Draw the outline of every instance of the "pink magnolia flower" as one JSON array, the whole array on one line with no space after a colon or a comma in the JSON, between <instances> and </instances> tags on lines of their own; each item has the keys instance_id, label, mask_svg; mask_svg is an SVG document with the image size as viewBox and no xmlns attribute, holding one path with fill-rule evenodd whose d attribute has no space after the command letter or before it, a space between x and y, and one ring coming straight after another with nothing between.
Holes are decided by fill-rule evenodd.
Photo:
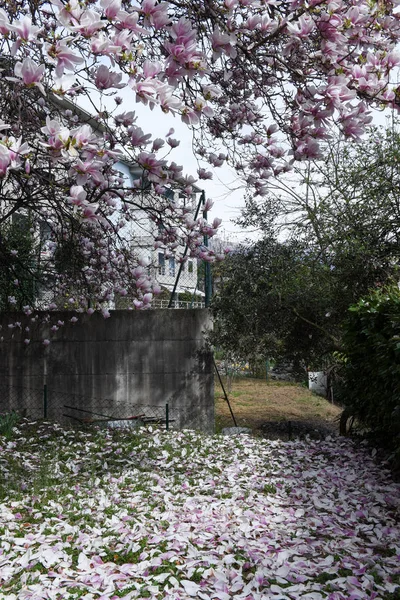
<instances>
[{"instance_id":1,"label":"pink magnolia flower","mask_svg":"<svg viewBox=\"0 0 400 600\"><path fill-rule=\"evenodd\" d=\"M221 32L217 26L211 35L211 39L214 61L223 54L225 54L231 58L235 58L237 54L237 51L235 47L236 41L236 37L232 34L228 34Z\"/></svg>"},{"instance_id":2,"label":"pink magnolia flower","mask_svg":"<svg viewBox=\"0 0 400 600\"><path fill-rule=\"evenodd\" d=\"M72 176L76 173L76 181L79 187L80 186L86 183L90 180L94 182L96 185L100 185L104 183L105 179L102 171L104 167L103 162L95 160L90 160L83 162L79 159L78 159L69 172Z\"/></svg>"},{"instance_id":3,"label":"pink magnolia flower","mask_svg":"<svg viewBox=\"0 0 400 600\"><path fill-rule=\"evenodd\" d=\"M137 119L137 118L134 111L131 111L127 113L125 112L120 114L114 117L115 124L118 125L122 125L126 127L133 124Z\"/></svg>"},{"instance_id":4,"label":"pink magnolia flower","mask_svg":"<svg viewBox=\"0 0 400 600\"><path fill-rule=\"evenodd\" d=\"M118 32L111 39L111 43L112 45L110 49L110 53L117 54L124 52L131 52L132 48L133 33L125 29Z\"/></svg>"},{"instance_id":5,"label":"pink magnolia flower","mask_svg":"<svg viewBox=\"0 0 400 600\"><path fill-rule=\"evenodd\" d=\"M74 71L76 65L84 63L83 57L77 55L67 46L73 39L72 37L68 37L61 40L58 40L55 45L47 44L47 52L50 58L56 62L56 68L55 73L57 77L62 77L65 69Z\"/></svg>"},{"instance_id":6,"label":"pink magnolia flower","mask_svg":"<svg viewBox=\"0 0 400 600\"><path fill-rule=\"evenodd\" d=\"M301 15L298 20L297 24L289 23L287 25L287 29L289 33L297 37L302 38L307 38L310 34L316 27L314 21L310 15Z\"/></svg>"},{"instance_id":7,"label":"pink magnolia flower","mask_svg":"<svg viewBox=\"0 0 400 600\"><path fill-rule=\"evenodd\" d=\"M221 89L215 85L210 84L208 85L204 85L202 88L203 95L206 100L209 100L221 97L222 93Z\"/></svg>"},{"instance_id":8,"label":"pink magnolia flower","mask_svg":"<svg viewBox=\"0 0 400 600\"><path fill-rule=\"evenodd\" d=\"M158 172L166 165L166 161L158 159L155 154L149 154L146 152L141 152L138 157L137 161L143 168L153 172Z\"/></svg>"},{"instance_id":9,"label":"pink magnolia flower","mask_svg":"<svg viewBox=\"0 0 400 600\"><path fill-rule=\"evenodd\" d=\"M214 204L213 200L209 198L208 198L205 203L203 207L203 211L206 212L210 211Z\"/></svg>"},{"instance_id":10,"label":"pink magnolia flower","mask_svg":"<svg viewBox=\"0 0 400 600\"><path fill-rule=\"evenodd\" d=\"M102 7L104 11L104 15L105 15L107 19L111 20L115 19L115 18L120 11L121 9L121 0L101 0L100 5Z\"/></svg>"},{"instance_id":11,"label":"pink magnolia flower","mask_svg":"<svg viewBox=\"0 0 400 600\"><path fill-rule=\"evenodd\" d=\"M70 30L80 32L83 36L89 38L98 31L104 28L106 23L102 20L100 16L96 11L92 10L85 10L79 18L79 23L74 26L70 26Z\"/></svg>"},{"instance_id":12,"label":"pink magnolia flower","mask_svg":"<svg viewBox=\"0 0 400 600\"><path fill-rule=\"evenodd\" d=\"M0 144L0 177L4 177L7 175L8 171L11 161L10 154L8 148L6 147L1 143Z\"/></svg>"},{"instance_id":13,"label":"pink magnolia flower","mask_svg":"<svg viewBox=\"0 0 400 600\"><path fill-rule=\"evenodd\" d=\"M172 148L175 148L179 146L180 145L180 141L170 137L167 140L168 145Z\"/></svg>"},{"instance_id":14,"label":"pink magnolia flower","mask_svg":"<svg viewBox=\"0 0 400 600\"><path fill-rule=\"evenodd\" d=\"M38 65L28 57L22 62L17 62L14 68L14 72L17 78L22 79L24 84L28 86L37 86L44 94L44 89L40 82L42 80L45 70L45 64Z\"/></svg>"},{"instance_id":15,"label":"pink magnolia flower","mask_svg":"<svg viewBox=\"0 0 400 600\"><path fill-rule=\"evenodd\" d=\"M213 176L211 172L209 171L205 171L207 170L203 168L199 168L197 172L198 172L198 174L199 178L204 180L207 179L212 179Z\"/></svg>"},{"instance_id":16,"label":"pink magnolia flower","mask_svg":"<svg viewBox=\"0 0 400 600\"><path fill-rule=\"evenodd\" d=\"M352 139L359 140L365 132L365 128L362 123L359 122L355 119L344 119L341 124L344 135Z\"/></svg>"},{"instance_id":17,"label":"pink magnolia flower","mask_svg":"<svg viewBox=\"0 0 400 600\"><path fill-rule=\"evenodd\" d=\"M17 140L13 137L8 139L9 156L10 154L11 163L10 167L15 169L21 166L23 156L29 152L29 147L27 143L22 143L22 137Z\"/></svg>"},{"instance_id":18,"label":"pink magnolia flower","mask_svg":"<svg viewBox=\"0 0 400 600\"><path fill-rule=\"evenodd\" d=\"M157 82L150 79L146 79L142 81L137 81L130 79L129 83L134 91L136 91L136 101L141 102L145 105L149 104L150 106L154 106L156 101L157 87Z\"/></svg>"},{"instance_id":19,"label":"pink magnolia flower","mask_svg":"<svg viewBox=\"0 0 400 600\"><path fill-rule=\"evenodd\" d=\"M348 88L348 82L344 76L335 76L330 78L328 85L323 94L329 99L330 99L335 108L339 108L343 103L356 97L356 90Z\"/></svg>"},{"instance_id":20,"label":"pink magnolia flower","mask_svg":"<svg viewBox=\"0 0 400 600\"><path fill-rule=\"evenodd\" d=\"M135 126L133 126L129 128L129 130L130 140L133 146L143 146L148 145L151 139L151 134L144 134L143 130L139 127Z\"/></svg>"},{"instance_id":21,"label":"pink magnolia flower","mask_svg":"<svg viewBox=\"0 0 400 600\"><path fill-rule=\"evenodd\" d=\"M165 143L163 139L159 138L157 138L153 141L152 150L153 152L157 152L159 150L163 147Z\"/></svg>"},{"instance_id":22,"label":"pink magnolia flower","mask_svg":"<svg viewBox=\"0 0 400 600\"><path fill-rule=\"evenodd\" d=\"M98 206L97 204L85 204L82 208L82 215L83 219L89 221L89 222L93 222L97 221L99 216L96 213ZM108 263L108 259L106 259L107 261Z\"/></svg>"},{"instance_id":23,"label":"pink magnolia flower","mask_svg":"<svg viewBox=\"0 0 400 600\"><path fill-rule=\"evenodd\" d=\"M7 14L0 7L0 33L4 35L8 34L10 30L10 23L8 19Z\"/></svg>"},{"instance_id":24,"label":"pink magnolia flower","mask_svg":"<svg viewBox=\"0 0 400 600\"><path fill-rule=\"evenodd\" d=\"M29 40L33 40L37 38L37 34L41 28L32 24L32 20L29 16L25 16L20 20L15 23L17 24L11 24L8 26L9 30L15 32L20 41L28 42Z\"/></svg>"},{"instance_id":25,"label":"pink magnolia flower","mask_svg":"<svg viewBox=\"0 0 400 600\"><path fill-rule=\"evenodd\" d=\"M87 193L81 185L76 185L78 186L72 186L70 190L70 194L68 198L69 202L74 205L77 206L82 206L86 204L86 199Z\"/></svg>"},{"instance_id":26,"label":"pink magnolia flower","mask_svg":"<svg viewBox=\"0 0 400 600\"><path fill-rule=\"evenodd\" d=\"M214 218L212 225L213 229L218 229L218 228L222 222L222 219L218 218Z\"/></svg>"},{"instance_id":27,"label":"pink magnolia flower","mask_svg":"<svg viewBox=\"0 0 400 600\"><path fill-rule=\"evenodd\" d=\"M223 165L226 159L226 155L225 155L221 153L217 156L216 154L212 153L210 153L208 157L208 161L215 167L219 167Z\"/></svg>"},{"instance_id":28,"label":"pink magnolia flower","mask_svg":"<svg viewBox=\"0 0 400 600\"><path fill-rule=\"evenodd\" d=\"M89 145L93 143L96 143L98 139L94 133L90 125L85 124L71 131L71 136L73 140L74 145L80 149Z\"/></svg>"},{"instance_id":29,"label":"pink magnolia flower","mask_svg":"<svg viewBox=\"0 0 400 600\"><path fill-rule=\"evenodd\" d=\"M106 65L100 65L97 70L95 74L95 84L98 90L103 90L113 88L120 88L125 87L125 83L121 83L122 75L123 74L119 73L111 72Z\"/></svg>"},{"instance_id":30,"label":"pink magnolia flower","mask_svg":"<svg viewBox=\"0 0 400 600\"><path fill-rule=\"evenodd\" d=\"M158 98L160 106L163 112L167 113L170 112L173 114L175 114L183 108L183 104L180 99L173 95L174 89L173 87L166 84L164 84L158 87Z\"/></svg>"},{"instance_id":31,"label":"pink magnolia flower","mask_svg":"<svg viewBox=\"0 0 400 600\"><path fill-rule=\"evenodd\" d=\"M111 44L110 38L103 32L101 31L95 35L91 37L90 45L91 51L94 55L101 54L106 54Z\"/></svg>"},{"instance_id":32,"label":"pink magnolia flower","mask_svg":"<svg viewBox=\"0 0 400 600\"><path fill-rule=\"evenodd\" d=\"M214 112L212 108L208 106L205 100L199 96L197 96L195 102L194 108L197 112L202 113L206 116L211 118L214 114Z\"/></svg>"},{"instance_id":33,"label":"pink magnolia flower","mask_svg":"<svg viewBox=\"0 0 400 600\"><path fill-rule=\"evenodd\" d=\"M143 297L143 305L149 305L151 302L153 298L153 294L151 293L145 293Z\"/></svg>"},{"instance_id":34,"label":"pink magnolia flower","mask_svg":"<svg viewBox=\"0 0 400 600\"><path fill-rule=\"evenodd\" d=\"M50 117L46 117L46 127L41 128L41 132L48 136L48 145L55 150L59 150L63 148L69 141L70 137L70 133L69 129L63 126L57 121L54 119L50 119Z\"/></svg>"},{"instance_id":35,"label":"pink magnolia flower","mask_svg":"<svg viewBox=\"0 0 400 600\"><path fill-rule=\"evenodd\" d=\"M147 23L151 25L156 29L161 29L170 23L170 19L168 15L168 4L164 2L161 2L157 4L157 0L143 0L141 8L141 12L145 15Z\"/></svg>"},{"instance_id":36,"label":"pink magnolia flower","mask_svg":"<svg viewBox=\"0 0 400 600\"><path fill-rule=\"evenodd\" d=\"M137 25L138 22L139 14L135 12L133 13L129 13L121 9L118 14L119 26L124 29L128 29L138 34L142 34L146 33L146 30Z\"/></svg>"},{"instance_id":37,"label":"pink magnolia flower","mask_svg":"<svg viewBox=\"0 0 400 600\"><path fill-rule=\"evenodd\" d=\"M69 26L74 23L78 23L83 11L79 0L69 0L66 4L60 0L52 0L52 4L56 6L60 9L58 16L59 21L64 25Z\"/></svg>"},{"instance_id":38,"label":"pink magnolia flower","mask_svg":"<svg viewBox=\"0 0 400 600\"><path fill-rule=\"evenodd\" d=\"M195 125L199 123L199 118L195 111L187 107L186 107L182 110L181 115L181 120L186 123L190 125Z\"/></svg>"},{"instance_id":39,"label":"pink magnolia flower","mask_svg":"<svg viewBox=\"0 0 400 600\"><path fill-rule=\"evenodd\" d=\"M145 60L143 64L143 77L146 79L150 78L154 78L157 75L162 71L162 65L159 61L155 61Z\"/></svg>"}]
</instances>

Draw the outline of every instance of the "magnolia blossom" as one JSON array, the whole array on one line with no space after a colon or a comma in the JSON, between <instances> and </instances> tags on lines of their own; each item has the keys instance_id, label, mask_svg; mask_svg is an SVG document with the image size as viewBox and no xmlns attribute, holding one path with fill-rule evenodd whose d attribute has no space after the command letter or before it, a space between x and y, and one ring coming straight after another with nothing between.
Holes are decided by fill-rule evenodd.
<instances>
[{"instance_id":1,"label":"magnolia blossom","mask_svg":"<svg viewBox=\"0 0 400 600\"><path fill-rule=\"evenodd\" d=\"M95 11L90 9L84 11L79 17L78 23L74 26L70 26L71 31L76 31L80 33L85 37L89 37L94 34L98 31L104 28L105 24L101 19L99 14Z\"/></svg>"},{"instance_id":2,"label":"magnolia blossom","mask_svg":"<svg viewBox=\"0 0 400 600\"><path fill-rule=\"evenodd\" d=\"M0 7L0 33L4 35L8 34L10 30L10 24L7 15L4 10L3 11Z\"/></svg>"},{"instance_id":3,"label":"magnolia blossom","mask_svg":"<svg viewBox=\"0 0 400 600\"><path fill-rule=\"evenodd\" d=\"M151 25L156 29L160 29L164 27L170 23L170 19L168 15L168 4L165 2L161 2L157 4L157 0L143 0L141 7L141 11L145 16L147 21Z\"/></svg>"},{"instance_id":4,"label":"magnolia blossom","mask_svg":"<svg viewBox=\"0 0 400 600\"><path fill-rule=\"evenodd\" d=\"M70 194L68 198L69 202L74 205L77 206L83 206L87 203L86 202L87 193L81 185L76 185L78 186L72 186L70 190Z\"/></svg>"},{"instance_id":5,"label":"magnolia blossom","mask_svg":"<svg viewBox=\"0 0 400 600\"><path fill-rule=\"evenodd\" d=\"M95 85L99 90L103 90L111 88L120 88L125 87L125 83L121 83L122 75L114 72L111 72L106 65L100 65L97 70L95 76Z\"/></svg>"},{"instance_id":6,"label":"magnolia blossom","mask_svg":"<svg viewBox=\"0 0 400 600\"><path fill-rule=\"evenodd\" d=\"M14 68L14 72L17 77L22 79L24 84L28 86L37 86L44 94L44 89L40 82L42 80L45 70L45 65L38 65L28 57L22 62L17 62Z\"/></svg>"},{"instance_id":7,"label":"magnolia blossom","mask_svg":"<svg viewBox=\"0 0 400 600\"><path fill-rule=\"evenodd\" d=\"M70 70L74 70L76 65L82 64L84 61L83 57L77 55L69 46L73 38L68 36L67 38L57 41L55 45L47 44L47 50L49 57L55 61L56 65L56 70L55 72L57 77L61 77L63 74L65 69Z\"/></svg>"},{"instance_id":8,"label":"magnolia blossom","mask_svg":"<svg viewBox=\"0 0 400 600\"><path fill-rule=\"evenodd\" d=\"M11 159L9 149L1 143L0 144L0 177L5 177L7 174L9 167L11 163Z\"/></svg>"},{"instance_id":9,"label":"magnolia blossom","mask_svg":"<svg viewBox=\"0 0 400 600\"><path fill-rule=\"evenodd\" d=\"M101 6L104 10L104 14L107 18L111 20L115 18L119 13L121 9L121 0L101 0L100 4Z\"/></svg>"},{"instance_id":10,"label":"magnolia blossom","mask_svg":"<svg viewBox=\"0 0 400 600\"><path fill-rule=\"evenodd\" d=\"M144 134L143 130L139 127L134 126L129 129L130 139L131 142L133 146L144 146L148 144L151 138L151 134Z\"/></svg>"},{"instance_id":11,"label":"magnolia blossom","mask_svg":"<svg viewBox=\"0 0 400 600\"><path fill-rule=\"evenodd\" d=\"M251 194L268 195L269 178L288 172L296 161L322 158L334 124L348 138L358 140L371 122L371 108L387 106L399 110L397 77L400 31L397 3L360 0L317 2L293 1L225 0L210 2L142 0L132 4L116 0L56 0L46 3L3 2L0 11L1 95L0 176L5 200L11 188L22 210L32 218L33 236L39 223L48 222L52 238L48 245L42 244L44 265L56 248L62 253L68 247L79 253L79 267L72 276L68 270L53 277L55 298L64 298L72 285L78 310L87 311L87 290L97 311L119 290L125 289L128 307L147 308L147 295L155 293L150 277L131 275L139 260L132 248L134 237L149 238L149 253L153 257L153 245L176 259L181 246L188 243L188 255L216 262L220 257L203 246L203 234L214 235L219 223L205 224L194 217L189 198L173 203L166 200L170 189L192 197L196 181L172 156L181 141L161 129L154 139L146 130L146 119L139 121L133 106L137 101L158 113L170 113L193 129L193 144L199 163L198 179L211 179L213 169L226 163L235 168ZM132 180L118 168L122 153L136 175Z\"/></svg>"}]
</instances>

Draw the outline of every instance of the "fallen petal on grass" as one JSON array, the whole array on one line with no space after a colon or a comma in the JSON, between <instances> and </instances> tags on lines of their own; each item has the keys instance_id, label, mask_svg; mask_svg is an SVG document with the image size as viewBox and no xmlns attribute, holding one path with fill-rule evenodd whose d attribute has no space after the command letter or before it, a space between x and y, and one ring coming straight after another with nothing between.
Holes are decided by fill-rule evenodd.
<instances>
[{"instance_id":1,"label":"fallen petal on grass","mask_svg":"<svg viewBox=\"0 0 400 600\"><path fill-rule=\"evenodd\" d=\"M320 600L377 599L393 600L400 596L400 485L393 482L385 465L376 463L368 448L343 438L286 442L257 439L246 435L237 437L207 436L192 431L168 432L155 429L72 431L53 424L22 422L14 432L12 441L0 437L0 590L0 598L30 598L114 600L147 598L181 600L190 598L238 600Z\"/></svg>"}]
</instances>

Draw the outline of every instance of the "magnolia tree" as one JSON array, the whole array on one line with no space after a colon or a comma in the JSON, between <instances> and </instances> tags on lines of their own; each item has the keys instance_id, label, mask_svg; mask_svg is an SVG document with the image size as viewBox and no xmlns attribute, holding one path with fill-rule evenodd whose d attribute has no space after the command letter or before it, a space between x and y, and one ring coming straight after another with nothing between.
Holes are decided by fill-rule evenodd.
<instances>
[{"instance_id":1,"label":"magnolia tree","mask_svg":"<svg viewBox=\"0 0 400 600\"><path fill-rule=\"evenodd\" d=\"M256 194L265 195L270 177L290 170L294 161L318 158L334 124L349 138L359 139L371 119L368 107L397 106L398 89L392 80L400 59L395 49L400 32L397 1L329 0L220 0L168 2L120 0L35 0L18 0L0 8L1 113L0 164L0 226L7 224L15 213L26 214L33 238L36 224L46 222L51 230L48 252L52 256L46 268L36 269L59 296L81 311L99 309L115 293L132 298L132 307L145 308L159 288L150 278L145 262L136 256L126 233L144 209L158 232L153 242L171 252L187 244L191 255L211 261L219 259L203 246L203 235L214 235L220 221L207 225L202 218L194 220L192 207L170 203L164 189L178 187L191 197L195 180L173 161L173 150L179 143L171 131L163 138L154 139L142 130L131 104L141 102L153 110L173 114L192 129L197 156L204 161L198 171L199 180L212 177L207 164L217 167L229 162ZM125 180L118 167L122 154L143 172L133 183ZM12 273L20 270L18 251L5 243L0 239L0 250ZM29 300L24 304L17 276L8 297L9 306L21 302L27 314L33 309ZM93 120L77 107L84 101L90 103Z\"/></svg>"}]
</instances>

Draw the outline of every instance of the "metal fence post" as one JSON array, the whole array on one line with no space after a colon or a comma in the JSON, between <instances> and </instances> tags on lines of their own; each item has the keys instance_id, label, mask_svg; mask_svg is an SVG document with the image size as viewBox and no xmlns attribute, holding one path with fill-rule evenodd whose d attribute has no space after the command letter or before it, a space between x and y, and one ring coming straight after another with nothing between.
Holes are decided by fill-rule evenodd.
<instances>
[{"instance_id":1,"label":"metal fence post","mask_svg":"<svg viewBox=\"0 0 400 600\"><path fill-rule=\"evenodd\" d=\"M46 421L47 417L48 400L47 393L47 384L44 384L43 389L43 417Z\"/></svg>"},{"instance_id":2,"label":"metal fence post","mask_svg":"<svg viewBox=\"0 0 400 600\"><path fill-rule=\"evenodd\" d=\"M205 289L205 307L207 308L209 307L212 295L212 286L211 269L211 265L208 261L204 261L204 273L205 279L204 283ZM204 240L204 245L207 249L209 245L208 235L204 235L203 242ZM203 217L206 222L207 220L207 210L203 210ZM205 201L205 196L204 199Z\"/></svg>"},{"instance_id":3,"label":"metal fence post","mask_svg":"<svg viewBox=\"0 0 400 600\"><path fill-rule=\"evenodd\" d=\"M165 407L166 409L166 429L168 432L169 428L169 405L167 402Z\"/></svg>"}]
</instances>

